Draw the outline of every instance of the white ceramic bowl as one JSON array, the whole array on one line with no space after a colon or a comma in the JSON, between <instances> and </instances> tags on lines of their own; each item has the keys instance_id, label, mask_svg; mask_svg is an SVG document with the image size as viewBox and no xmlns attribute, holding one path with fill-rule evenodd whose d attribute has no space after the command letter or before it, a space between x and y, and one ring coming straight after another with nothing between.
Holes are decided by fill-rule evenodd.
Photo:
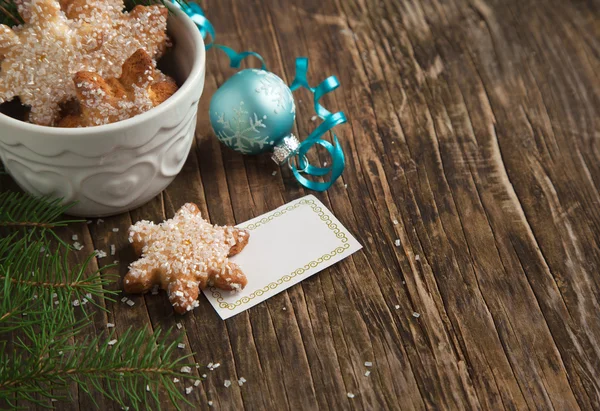
<instances>
[{"instance_id":1,"label":"white ceramic bowl","mask_svg":"<svg viewBox=\"0 0 600 411\"><path fill-rule=\"evenodd\" d=\"M198 102L204 87L205 69L205 47L199 31L193 22L179 9L170 6L171 12L168 22L168 31L175 44L167 59L172 73L182 85L179 90L164 103L141 115L116 123L94 127L74 129L46 127L22 122L0 113L0 158L11 175L24 190L35 195L48 195L63 198L65 202L78 201L69 213L78 216L92 217L112 215L135 208L147 202L167 187L182 168L190 149L194 137Z\"/></svg>"}]
</instances>

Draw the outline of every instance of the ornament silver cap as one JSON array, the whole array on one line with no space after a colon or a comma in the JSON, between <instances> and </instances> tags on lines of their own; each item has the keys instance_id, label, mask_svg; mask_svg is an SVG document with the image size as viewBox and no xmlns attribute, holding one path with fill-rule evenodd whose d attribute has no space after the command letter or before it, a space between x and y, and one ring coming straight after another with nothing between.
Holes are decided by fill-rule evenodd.
<instances>
[{"instance_id":1,"label":"ornament silver cap","mask_svg":"<svg viewBox=\"0 0 600 411\"><path fill-rule=\"evenodd\" d=\"M300 145L300 142L296 136L292 134L289 134L281 139L274 147L272 156L271 157L278 165L282 165L292 156L296 153Z\"/></svg>"}]
</instances>

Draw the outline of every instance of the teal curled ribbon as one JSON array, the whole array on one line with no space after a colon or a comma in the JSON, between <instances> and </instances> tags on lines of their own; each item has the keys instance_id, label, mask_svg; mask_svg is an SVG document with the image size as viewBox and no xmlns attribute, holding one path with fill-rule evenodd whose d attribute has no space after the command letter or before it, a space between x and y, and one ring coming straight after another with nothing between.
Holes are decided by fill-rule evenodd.
<instances>
[{"instance_id":1,"label":"teal curled ribbon","mask_svg":"<svg viewBox=\"0 0 600 411\"><path fill-rule=\"evenodd\" d=\"M296 179L305 187L315 191L325 191L333 184L342 173L345 167L345 157L338 139L332 129L336 126L347 122L347 118L343 112L332 113L319 103L320 99L326 94L338 88L340 84L336 76L331 76L327 78L314 88L309 85L307 77L309 59L305 57L298 57L296 61L296 74L290 88L293 92L302 87L313 93L313 102L316 113L323 121L305 140L301 142L298 151L298 164L302 173L313 176L323 176L331 173L330 181L320 182L310 180L303 176L295 165L289 164ZM319 144L327 150L333 162L330 167L317 167L310 165L306 159L306 154L315 144ZM322 138L328 132L332 133L334 145Z\"/></svg>"},{"instance_id":2,"label":"teal curled ribbon","mask_svg":"<svg viewBox=\"0 0 600 411\"><path fill-rule=\"evenodd\" d=\"M296 62L296 75L290 87L292 92L304 87L313 94L313 104L318 117L322 120L321 124L300 144L296 152L297 166L290 161L288 162L295 178L302 186L315 191L326 191L341 175L345 167L345 157L339 140L333 131L334 127L347 122L347 118L343 112L332 113L320 104L320 99L328 93L336 89L340 86L339 80L334 76L330 76L314 88L309 85L307 77L309 60L305 57L297 57ZM263 57L257 53L250 51L237 52L229 47L215 43L216 33L213 25L206 17L201 7L195 3L187 3L180 0L172 0L173 4L189 16L196 25L205 40L210 37L205 46L206 50L213 48L223 51L230 60L230 67L239 68L242 61L246 58L252 56L260 60L262 70L267 70ZM325 148L331 157L331 166L325 167L317 167L310 164L305 154L317 144ZM321 182L310 180L303 175L322 177L332 173L328 181ZM330 131L333 138L333 144L322 138Z\"/></svg>"}]
</instances>

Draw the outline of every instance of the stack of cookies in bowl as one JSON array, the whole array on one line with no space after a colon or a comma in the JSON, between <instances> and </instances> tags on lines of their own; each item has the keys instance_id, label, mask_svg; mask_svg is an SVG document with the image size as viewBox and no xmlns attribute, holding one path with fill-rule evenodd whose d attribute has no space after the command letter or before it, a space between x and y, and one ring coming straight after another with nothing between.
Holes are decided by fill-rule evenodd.
<instances>
[{"instance_id":1,"label":"stack of cookies in bowl","mask_svg":"<svg viewBox=\"0 0 600 411\"><path fill-rule=\"evenodd\" d=\"M136 7L126 12L122 0L17 0L18 10L23 23L12 27L0 24L0 157L6 168L23 189L37 195L50 195L79 203L72 210L74 215L97 216L115 214L138 206L151 199L169 184L181 168L187 156L194 135L197 104L203 89L205 56L202 38L194 23L177 8L158 4Z\"/></svg>"}]
</instances>

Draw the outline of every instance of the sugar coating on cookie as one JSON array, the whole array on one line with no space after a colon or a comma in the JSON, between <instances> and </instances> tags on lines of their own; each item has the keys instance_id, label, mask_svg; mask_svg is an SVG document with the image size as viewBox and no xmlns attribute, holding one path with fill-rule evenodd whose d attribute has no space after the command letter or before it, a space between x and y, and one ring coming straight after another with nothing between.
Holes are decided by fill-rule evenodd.
<instances>
[{"instance_id":1,"label":"sugar coating on cookie","mask_svg":"<svg viewBox=\"0 0 600 411\"><path fill-rule=\"evenodd\" d=\"M177 90L177 85L173 80L156 69L154 60L150 57L144 49L139 49L124 62L121 77L117 78L104 78L96 72L80 72L76 73L73 80L76 88L78 108L78 112L65 115L55 124L60 127L86 127L107 124L127 119L149 110L165 101Z\"/></svg>"},{"instance_id":2,"label":"sugar coating on cookie","mask_svg":"<svg viewBox=\"0 0 600 411\"><path fill-rule=\"evenodd\" d=\"M134 248L142 257L130 265L130 270L124 279L125 291L135 293L147 292L156 284L168 292L170 300L176 312L183 313L189 311L198 305L197 299L200 288L211 286L227 290L239 290L245 287L247 280L240 267L229 261L228 257L239 253L249 241L249 232L232 227L212 225L202 218L197 206L192 203L186 203L171 219L159 224L147 221L138 222L129 228L129 241L133 244Z\"/></svg>"},{"instance_id":3,"label":"sugar coating on cookie","mask_svg":"<svg viewBox=\"0 0 600 411\"><path fill-rule=\"evenodd\" d=\"M60 103L75 97L75 87L72 80L73 75L80 71L94 71L105 77L120 77L123 62L137 50L143 47L152 57L157 57L163 52L167 42L166 31L167 9L163 6L136 6L130 13L124 12L124 1L110 0L57 0L16 0L19 12L25 23L11 28L0 24L0 103L20 97L22 103L31 107L29 122L42 125L52 125L57 117Z\"/></svg>"}]
</instances>

